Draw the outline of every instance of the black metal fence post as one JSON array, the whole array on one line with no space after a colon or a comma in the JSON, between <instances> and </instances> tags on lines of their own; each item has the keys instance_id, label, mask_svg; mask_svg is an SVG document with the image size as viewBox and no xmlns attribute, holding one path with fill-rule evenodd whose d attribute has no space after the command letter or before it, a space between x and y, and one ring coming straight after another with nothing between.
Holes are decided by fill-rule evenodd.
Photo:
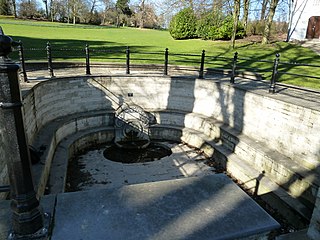
<instances>
[{"instance_id":1,"label":"black metal fence post","mask_svg":"<svg viewBox=\"0 0 320 240\"><path fill-rule=\"evenodd\" d=\"M21 69L20 71L23 77L23 81L26 82L28 81L26 71L25 63L24 52L23 45L21 41L19 41L19 56L21 65Z\"/></svg>"},{"instance_id":2,"label":"black metal fence post","mask_svg":"<svg viewBox=\"0 0 320 240\"><path fill-rule=\"evenodd\" d=\"M168 49L167 47L165 50L165 55L164 70L164 75L168 75L168 58L169 54Z\"/></svg>"},{"instance_id":3,"label":"black metal fence post","mask_svg":"<svg viewBox=\"0 0 320 240\"><path fill-rule=\"evenodd\" d=\"M235 51L233 60L232 71L230 81L230 83L234 84L235 83L236 67L237 67L238 53L236 52Z\"/></svg>"},{"instance_id":4,"label":"black metal fence post","mask_svg":"<svg viewBox=\"0 0 320 240\"><path fill-rule=\"evenodd\" d=\"M87 43L85 48L86 60L86 74L89 75L91 74L90 67L90 56L89 47Z\"/></svg>"},{"instance_id":5,"label":"black metal fence post","mask_svg":"<svg viewBox=\"0 0 320 240\"><path fill-rule=\"evenodd\" d=\"M52 64L52 52L50 43L48 41L47 46L46 48L47 52L48 68L49 74L52 79L54 76Z\"/></svg>"},{"instance_id":6,"label":"black metal fence post","mask_svg":"<svg viewBox=\"0 0 320 240\"><path fill-rule=\"evenodd\" d=\"M276 57L274 60L272 76L269 89L269 93L275 93L275 89L277 78L278 71L278 67L280 59L280 54L278 53L277 52Z\"/></svg>"},{"instance_id":7,"label":"black metal fence post","mask_svg":"<svg viewBox=\"0 0 320 240\"><path fill-rule=\"evenodd\" d=\"M5 137L0 139L0 144L5 151L1 151L4 155L2 159L6 159L10 183L12 220L11 218L11 229L9 233L8 239L33 239L32 236L41 237L47 237L48 229L44 227L44 215L41 211L34 187L31 170L31 162L26 135L25 133L24 120L22 109L22 100L18 75L19 66L9 59L7 55L11 52L11 46L19 44L4 34L0 26L0 35L3 35L0 39L0 79L1 83L0 94L0 129L4 134Z\"/></svg>"},{"instance_id":8,"label":"black metal fence post","mask_svg":"<svg viewBox=\"0 0 320 240\"><path fill-rule=\"evenodd\" d=\"M203 79L204 75L204 69L205 55L205 50L202 50L201 60L200 67L199 75L199 79Z\"/></svg>"},{"instance_id":9,"label":"black metal fence post","mask_svg":"<svg viewBox=\"0 0 320 240\"><path fill-rule=\"evenodd\" d=\"M130 74L130 50L129 45L126 50L126 74Z\"/></svg>"}]
</instances>

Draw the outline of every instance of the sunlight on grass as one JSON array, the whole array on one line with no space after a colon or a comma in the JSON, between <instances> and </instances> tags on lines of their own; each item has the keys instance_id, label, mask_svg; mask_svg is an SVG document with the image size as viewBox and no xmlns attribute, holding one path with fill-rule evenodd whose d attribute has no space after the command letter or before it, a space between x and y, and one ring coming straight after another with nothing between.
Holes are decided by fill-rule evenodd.
<instances>
[{"instance_id":1,"label":"sunlight on grass","mask_svg":"<svg viewBox=\"0 0 320 240\"><path fill-rule=\"evenodd\" d=\"M283 42L278 42L266 45L262 45L259 43L241 40L236 42L236 49L231 49L229 41L206 41L198 39L184 40L174 40L170 35L168 31L160 30L153 30L133 28L118 28L106 26L76 25L60 23L18 20L0 17L0 24L6 34L13 37L14 40L21 40L26 50L25 56L29 60L45 60L46 56L45 49L47 42L50 42L52 49L70 49L64 57L65 52L53 52L56 58L73 60L76 59L83 59L85 45L88 44L92 52L92 61L122 62L125 57L125 48L130 45L132 60L135 63L152 63L163 64L165 47L169 49L169 64L198 66L202 50L206 50L206 55L207 63L205 67L217 67L230 69L234 52L238 52L239 61L237 69L257 72L261 71L262 76L268 79L271 77L272 69L272 64L276 53L280 53L280 67L279 71L286 72L293 74L302 74L310 76L316 76L320 78L320 57L309 49L289 43ZM282 82L320 89L320 79L289 75L282 74L279 79ZM312 64L319 67L298 67L294 65L287 65L282 63L295 63ZM197 56L179 56L173 54L192 54ZM27 51L32 48L36 48L38 51ZM106 52L99 52L98 49L104 49ZM271 62L259 62L259 60L266 61L266 60Z\"/></svg>"}]
</instances>

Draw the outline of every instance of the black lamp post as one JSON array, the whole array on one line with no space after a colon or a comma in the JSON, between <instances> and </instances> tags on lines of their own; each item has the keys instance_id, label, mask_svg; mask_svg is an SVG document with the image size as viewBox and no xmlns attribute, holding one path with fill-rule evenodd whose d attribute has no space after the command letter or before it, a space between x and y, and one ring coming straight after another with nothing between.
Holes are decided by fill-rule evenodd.
<instances>
[{"instance_id":1,"label":"black lamp post","mask_svg":"<svg viewBox=\"0 0 320 240\"><path fill-rule=\"evenodd\" d=\"M22 102L18 77L18 72L19 66L9 59L8 55L12 50L12 46L20 44L15 42L9 37L5 35L0 26L0 134L0 143L4 149L1 158L6 159L9 177L11 197L12 223L11 230L7 239L19 239L25 237L28 239L32 239L34 235L40 235L47 234L45 228L43 228L44 217L39 207L39 202L36 196L31 171L31 166L30 155L26 138L23 117Z\"/></svg>"}]
</instances>

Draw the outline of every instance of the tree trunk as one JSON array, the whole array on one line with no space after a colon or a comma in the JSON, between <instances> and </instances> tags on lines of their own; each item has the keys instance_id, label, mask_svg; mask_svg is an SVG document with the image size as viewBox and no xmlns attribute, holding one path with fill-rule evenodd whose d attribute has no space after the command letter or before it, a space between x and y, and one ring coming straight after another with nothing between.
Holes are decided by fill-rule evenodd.
<instances>
[{"instance_id":1,"label":"tree trunk","mask_svg":"<svg viewBox=\"0 0 320 240\"><path fill-rule=\"evenodd\" d=\"M189 5L192 10L194 10L194 5L193 0L189 0Z\"/></svg>"},{"instance_id":2,"label":"tree trunk","mask_svg":"<svg viewBox=\"0 0 320 240\"><path fill-rule=\"evenodd\" d=\"M245 32L247 32L248 15L249 9L249 4L250 0L244 0L244 11L243 15L244 13L243 20L243 24Z\"/></svg>"},{"instance_id":3,"label":"tree trunk","mask_svg":"<svg viewBox=\"0 0 320 240\"><path fill-rule=\"evenodd\" d=\"M52 23L54 20L54 14L53 5L53 1L51 0L50 3L49 10L50 8L50 16Z\"/></svg>"},{"instance_id":4,"label":"tree trunk","mask_svg":"<svg viewBox=\"0 0 320 240\"><path fill-rule=\"evenodd\" d=\"M90 11L90 18L88 22L91 23L92 22L93 14L94 11L96 6L96 0L93 0L92 3L92 5Z\"/></svg>"},{"instance_id":5,"label":"tree trunk","mask_svg":"<svg viewBox=\"0 0 320 240\"><path fill-rule=\"evenodd\" d=\"M12 5L14 17L17 18L17 14L16 5L16 1L14 0L12 0Z\"/></svg>"},{"instance_id":6,"label":"tree trunk","mask_svg":"<svg viewBox=\"0 0 320 240\"><path fill-rule=\"evenodd\" d=\"M220 12L222 11L223 1L224 0L213 0L213 11L216 12Z\"/></svg>"},{"instance_id":7,"label":"tree trunk","mask_svg":"<svg viewBox=\"0 0 320 240\"><path fill-rule=\"evenodd\" d=\"M73 14L72 12L73 16L73 23L75 26L76 22L76 5L74 2L73 9Z\"/></svg>"},{"instance_id":8,"label":"tree trunk","mask_svg":"<svg viewBox=\"0 0 320 240\"><path fill-rule=\"evenodd\" d=\"M234 20L233 31L231 39L232 47L233 49L235 46L235 41L237 29L239 19L240 11L240 0L234 0L234 11L233 18Z\"/></svg>"},{"instance_id":9,"label":"tree trunk","mask_svg":"<svg viewBox=\"0 0 320 240\"><path fill-rule=\"evenodd\" d=\"M269 41L270 34L271 30L271 26L273 21L273 19L277 5L278 5L279 0L271 0L269 13L267 19L265 26L265 27L262 40L262 44L267 44Z\"/></svg>"},{"instance_id":10,"label":"tree trunk","mask_svg":"<svg viewBox=\"0 0 320 240\"><path fill-rule=\"evenodd\" d=\"M48 8L47 1L45 2L46 14L46 19L49 20L49 13Z\"/></svg>"},{"instance_id":11,"label":"tree trunk","mask_svg":"<svg viewBox=\"0 0 320 240\"><path fill-rule=\"evenodd\" d=\"M145 15L144 17L145 13L145 0L143 0L141 1L140 10L140 15L141 13L140 19L139 28L144 28L144 21Z\"/></svg>"},{"instance_id":12,"label":"tree trunk","mask_svg":"<svg viewBox=\"0 0 320 240\"><path fill-rule=\"evenodd\" d=\"M260 21L264 21L266 16L266 12L267 6L270 0L263 0L261 10Z\"/></svg>"},{"instance_id":13,"label":"tree trunk","mask_svg":"<svg viewBox=\"0 0 320 240\"><path fill-rule=\"evenodd\" d=\"M290 42L289 41L292 33L291 28L292 30L293 18L295 6L293 6L294 2L293 0L289 1L289 11L288 9L289 13L289 21L287 35L286 42ZM296 1L295 4L296 6Z\"/></svg>"}]
</instances>

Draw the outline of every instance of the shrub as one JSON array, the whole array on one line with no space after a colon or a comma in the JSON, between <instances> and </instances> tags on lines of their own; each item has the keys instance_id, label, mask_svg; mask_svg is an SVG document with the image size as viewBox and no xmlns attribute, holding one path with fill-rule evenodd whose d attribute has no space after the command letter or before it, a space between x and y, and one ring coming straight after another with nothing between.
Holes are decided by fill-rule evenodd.
<instances>
[{"instance_id":1,"label":"shrub","mask_svg":"<svg viewBox=\"0 0 320 240\"><path fill-rule=\"evenodd\" d=\"M212 12L204 15L198 20L197 25L197 30L196 32L198 37L199 37L206 40L212 39L216 39L216 37L214 37L218 34L218 30L219 26L221 26L223 16L221 14Z\"/></svg>"},{"instance_id":2,"label":"shrub","mask_svg":"<svg viewBox=\"0 0 320 240\"><path fill-rule=\"evenodd\" d=\"M233 18L230 16L224 17L218 14L213 13L209 13L198 21L197 28L197 33L200 38L208 40L225 39L223 40L231 39L232 34L233 30ZM245 33L244 28L240 22L238 24L236 37L241 38L245 35Z\"/></svg>"},{"instance_id":3,"label":"shrub","mask_svg":"<svg viewBox=\"0 0 320 240\"><path fill-rule=\"evenodd\" d=\"M170 22L169 31L171 35L174 39L188 39L197 37L196 32L196 24L197 20L195 15L192 9L190 8L186 8L181 11L174 16Z\"/></svg>"}]
</instances>

